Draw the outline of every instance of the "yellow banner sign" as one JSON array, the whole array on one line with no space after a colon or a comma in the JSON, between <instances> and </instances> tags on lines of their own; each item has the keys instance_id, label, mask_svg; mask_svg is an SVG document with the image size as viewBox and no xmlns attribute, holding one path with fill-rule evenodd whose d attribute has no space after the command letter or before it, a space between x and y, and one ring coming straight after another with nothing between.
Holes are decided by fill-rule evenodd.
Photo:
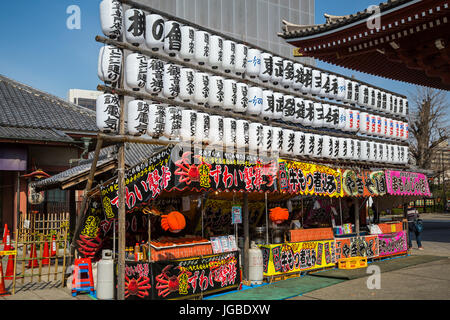
<instances>
[{"instance_id":1,"label":"yellow banner sign","mask_svg":"<svg viewBox=\"0 0 450 320\"><path fill-rule=\"evenodd\" d=\"M0 251L0 256L15 255L17 255L17 250L11 250L7 251Z\"/></svg>"},{"instance_id":2,"label":"yellow banner sign","mask_svg":"<svg viewBox=\"0 0 450 320\"><path fill-rule=\"evenodd\" d=\"M280 190L285 192L297 194L318 195L333 197L340 197L344 196L342 185L342 174L340 169L334 169L324 165L306 163L279 159L279 166L278 177L280 185Z\"/></svg>"},{"instance_id":3,"label":"yellow banner sign","mask_svg":"<svg viewBox=\"0 0 450 320\"><path fill-rule=\"evenodd\" d=\"M261 245L260 247L263 253L264 276L271 276L288 273L334 266L336 262L335 244L335 240L325 240L323 241L314 241L266 245Z\"/></svg>"}]
</instances>

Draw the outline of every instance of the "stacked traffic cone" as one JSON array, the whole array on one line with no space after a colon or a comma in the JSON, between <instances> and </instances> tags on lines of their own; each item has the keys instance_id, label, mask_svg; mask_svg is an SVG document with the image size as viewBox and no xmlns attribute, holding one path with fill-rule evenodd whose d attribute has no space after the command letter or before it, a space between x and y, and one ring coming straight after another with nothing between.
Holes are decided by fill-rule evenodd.
<instances>
[{"instance_id":1,"label":"stacked traffic cone","mask_svg":"<svg viewBox=\"0 0 450 320\"><path fill-rule=\"evenodd\" d=\"M3 273L3 268L2 263L0 258L0 296L9 295L9 292L6 291L4 280Z\"/></svg>"},{"instance_id":2,"label":"stacked traffic cone","mask_svg":"<svg viewBox=\"0 0 450 320\"><path fill-rule=\"evenodd\" d=\"M56 240L55 235L52 235L52 239L51 254L50 252L51 256L52 257L56 256Z\"/></svg>"},{"instance_id":3,"label":"stacked traffic cone","mask_svg":"<svg viewBox=\"0 0 450 320\"><path fill-rule=\"evenodd\" d=\"M14 268L15 256L13 255L9 255L7 267L6 272L4 276L4 279L9 280L13 280L14 278ZM11 246L9 250L14 250L14 247Z\"/></svg>"},{"instance_id":4,"label":"stacked traffic cone","mask_svg":"<svg viewBox=\"0 0 450 320\"><path fill-rule=\"evenodd\" d=\"M47 240L44 244L43 254L42 265L49 265L50 262L49 257L49 245Z\"/></svg>"},{"instance_id":5,"label":"stacked traffic cone","mask_svg":"<svg viewBox=\"0 0 450 320\"><path fill-rule=\"evenodd\" d=\"M30 258L29 262L27 266L27 268L32 268L40 266L37 260L32 258L37 258L37 253L35 244L33 244L31 245L30 254Z\"/></svg>"}]
</instances>

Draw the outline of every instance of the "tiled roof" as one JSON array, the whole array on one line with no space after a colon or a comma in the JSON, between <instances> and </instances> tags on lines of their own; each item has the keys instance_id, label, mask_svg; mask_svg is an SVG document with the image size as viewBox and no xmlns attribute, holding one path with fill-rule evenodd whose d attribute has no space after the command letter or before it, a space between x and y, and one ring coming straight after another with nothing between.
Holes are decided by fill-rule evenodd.
<instances>
[{"instance_id":1,"label":"tiled roof","mask_svg":"<svg viewBox=\"0 0 450 320\"><path fill-rule=\"evenodd\" d=\"M292 38L303 37L321 33L344 26L353 23L353 22L365 19L374 14L366 9L363 11L359 11L353 14L350 14L339 18L331 19L327 19L327 23L318 25L302 26L287 25L284 29L282 34L278 34L283 38L288 39ZM378 5L381 13L385 11L409 2L412 2L412 0L389 0Z\"/></svg>"},{"instance_id":2,"label":"tiled roof","mask_svg":"<svg viewBox=\"0 0 450 320\"><path fill-rule=\"evenodd\" d=\"M30 128L27 135L34 137L50 138L54 135L50 131L58 130L60 131L83 132L97 132L95 116L95 112L86 108L67 102L62 99L44 92L35 89L0 75L0 127L19 128ZM32 129L50 129L46 133L30 130Z\"/></svg>"},{"instance_id":3,"label":"tiled roof","mask_svg":"<svg viewBox=\"0 0 450 320\"><path fill-rule=\"evenodd\" d=\"M62 132L55 129L26 128L0 126L0 139L21 140L33 140L42 141L65 142L70 142L74 140L67 135Z\"/></svg>"}]
</instances>

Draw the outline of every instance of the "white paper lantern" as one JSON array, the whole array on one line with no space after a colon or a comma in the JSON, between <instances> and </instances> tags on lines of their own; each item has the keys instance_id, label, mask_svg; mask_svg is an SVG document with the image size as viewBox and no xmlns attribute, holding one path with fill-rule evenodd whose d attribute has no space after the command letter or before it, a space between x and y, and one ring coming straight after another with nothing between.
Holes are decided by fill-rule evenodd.
<instances>
[{"instance_id":1,"label":"white paper lantern","mask_svg":"<svg viewBox=\"0 0 450 320\"><path fill-rule=\"evenodd\" d=\"M168 98L172 99L178 96L180 89L180 67L176 65L171 63L167 63L164 67L163 82L163 95Z\"/></svg>"},{"instance_id":2,"label":"white paper lantern","mask_svg":"<svg viewBox=\"0 0 450 320\"><path fill-rule=\"evenodd\" d=\"M165 34L164 39L164 51L173 57L177 55L181 51L182 37L181 28L181 24L175 21L166 21L164 25Z\"/></svg>"},{"instance_id":3,"label":"white paper lantern","mask_svg":"<svg viewBox=\"0 0 450 320\"><path fill-rule=\"evenodd\" d=\"M369 103L369 89L367 85L360 85L359 87L358 104L359 105L363 107L368 107Z\"/></svg>"},{"instance_id":4,"label":"white paper lantern","mask_svg":"<svg viewBox=\"0 0 450 320\"><path fill-rule=\"evenodd\" d=\"M284 60L283 61L283 77L281 82L284 88L286 88L286 89L292 86L294 81L294 63L291 61L286 59Z\"/></svg>"},{"instance_id":5,"label":"white paper lantern","mask_svg":"<svg viewBox=\"0 0 450 320\"><path fill-rule=\"evenodd\" d=\"M249 126L249 145L248 143L249 150L254 151L258 151L262 149L263 143L263 125L259 123L250 123Z\"/></svg>"},{"instance_id":6,"label":"white paper lantern","mask_svg":"<svg viewBox=\"0 0 450 320\"><path fill-rule=\"evenodd\" d=\"M396 163L396 150L395 145L390 144L392 145L389 146L390 152L390 163Z\"/></svg>"},{"instance_id":7,"label":"white paper lantern","mask_svg":"<svg viewBox=\"0 0 450 320\"><path fill-rule=\"evenodd\" d=\"M305 111L302 125L309 127L311 127L313 126L313 122L315 118L315 109L314 102L310 100L304 100L305 104Z\"/></svg>"},{"instance_id":8,"label":"white paper lantern","mask_svg":"<svg viewBox=\"0 0 450 320\"><path fill-rule=\"evenodd\" d=\"M156 95L162 91L163 87L164 61L157 59L148 59L147 64L148 67L147 72L147 77L145 89L147 92L153 95Z\"/></svg>"},{"instance_id":9,"label":"white paper lantern","mask_svg":"<svg viewBox=\"0 0 450 320\"><path fill-rule=\"evenodd\" d=\"M281 153L283 145L284 129L277 127L273 127L273 138L272 149L272 153L276 154Z\"/></svg>"},{"instance_id":10,"label":"white paper lantern","mask_svg":"<svg viewBox=\"0 0 450 320\"><path fill-rule=\"evenodd\" d=\"M345 138L337 138L339 142L338 154L338 158L341 159L347 159L347 139Z\"/></svg>"},{"instance_id":11,"label":"white paper lantern","mask_svg":"<svg viewBox=\"0 0 450 320\"><path fill-rule=\"evenodd\" d=\"M376 119L376 115L371 114L370 117L370 131L367 133L370 135L376 135L376 123L377 123Z\"/></svg>"},{"instance_id":12,"label":"white paper lantern","mask_svg":"<svg viewBox=\"0 0 450 320\"><path fill-rule=\"evenodd\" d=\"M303 78L304 66L300 63L294 63L293 72L293 80L292 87L295 91L299 91L303 86Z\"/></svg>"},{"instance_id":13,"label":"white paper lantern","mask_svg":"<svg viewBox=\"0 0 450 320\"><path fill-rule=\"evenodd\" d=\"M318 95L322 89L322 74L320 70L314 69L312 71L312 82L311 91L310 91L312 95Z\"/></svg>"},{"instance_id":14,"label":"white paper lantern","mask_svg":"<svg viewBox=\"0 0 450 320\"><path fill-rule=\"evenodd\" d=\"M144 11L136 8L132 8L125 11L125 37L128 42L135 46L139 46L141 44L145 43L146 19Z\"/></svg>"},{"instance_id":15,"label":"white paper lantern","mask_svg":"<svg viewBox=\"0 0 450 320\"><path fill-rule=\"evenodd\" d=\"M123 53L121 49L108 45L101 47L99 54L98 61L98 75L99 79L107 84L117 83L119 79L121 74Z\"/></svg>"},{"instance_id":16,"label":"white paper lantern","mask_svg":"<svg viewBox=\"0 0 450 320\"><path fill-rule=\"evenodd\" d=\"M367 134L370 130L370 114L369 114L365 112L361 112L360 115L360 132L364 134Z\"/></svg>"},{"instance_id":17,"label":"white paper lantern","mask_svg":"<svg viewBox=\"0 0 450 320\"><path fill-rule=\"evenodd\" d=\"M269 53L265 52L261 52L261 63L259 75L259 79L264 82L264 83L267 82L272 79L271 78L273 73L273 56Z\"/></svg>"},{"instance_id":18,"label":"white paper lantern","mask_svg":"<svg viewBox=\"0 0 450 320\"><path fill-rule=\"evenodd\" d=\"M384 156L384 148L383 143L378 143L378 157L376 158L376 162L382 162L382 160Z\"/></svg>"},{"instance_id":19,"label":"white paper lantern","mask_svg":"<svg viewBox=\"0 0 450 320\"><path fill-rule=\"evenodd\" d=\"M312 68L308 67L305 66L303 69L303 73L301 77L302 86L300 90L304 93L310 93L312 89L313 77L312 70L313 72Z\"/></svg>"},{"instance_id":20,"label":"white paper lantern","mask_svg":"<svg viewBox=\"0 0 450 320\"><path fill-rule=\"evenodd\" d=\"M376 160L378 153L377 147L377 143L371 141L367 143L371 144L370 145L370 150L369 161L372 162L376 162Z\"/></svg>"},{"instance_id":21,"label":"white paper lantern","mask_svg":"<svg viewBox=\"0 0 450 320\"><path fill-rule=\"evenodd\" d=\"M390 118L388 118L388 135L387 137L391 139L395 138L394 137L395 132L394 129L394 120Z\"/></svg>"},{"instance_id":22,"label":"white paper lantern","mask_svg":"<svg viewBox=\"0 0 450 320\"><path fill-rule=\"evenodd\" d=\"M149 116L148 114L149 110L149 105L145 101L141 100L133 100L128 103L127 113L127 117L128 133L134 136L139 136L145 134L147 131Z\"/></svg>"},{"instance_id":23,"label":"white paper lantern","mask_svg":"<svg viewBox=\"0 0 450 320\"><path fill-rule=\"evenodd\" d=\"M380 91L381 95L381 103L380 112L386 113L387 103L387 93L383 91Z\"/></svg>"},{"instance_id":24,"label":"white paper lantern","mask_svg":"<svg viewBox=\"0 0 450 320\"><path fill-rule=\"evenodd\" d=\"M304 137L304 133L300 131L294 131L294 138L293 155L296 156L303 156L304 152L304 143L305 145Z\"/></svg>"},{"instance_id":25,"label":"white paper lantern","mask_svg":"<svg viewBox=\"0 0 450 320\"><path fill-rule=\"evenodd\" d=\"M323 157L323 153L324 139L322 135L315 135L315 142L314 149L314 153L313 157L317 158L321 158Z\"/></svg>"},{"instance_id":26,"label":"white paper lantern","mask_svg":"<svg viewBox=\"0 0 450 320\"><path fill-rule=\"evenodd\" d=\"M225 147L232 148L235 146L236 142L236 120L232 118L224 118L223 120L224 126L224 128L223 143Z\"/></svg>"},{"instance_id":27,"label":"white paper lantern","mask_svg":"<svg viewBox=\"0 0 450 320\"><path fill-rule=\"evenodd\" d=\"M354 115L354 113L352 109L346 109L345 112L346 118L346 122L345 126L344 131L351 132L356 131L356 125Z\"/></svg>"},{"instance_id":28,"label":"white paper lantern","mask_svg":"<svg viewBox=\"0 0 450 320\"><path fill-rule=\"evenodd\" d=\"M376 118L376 130L375 134L378 136L382 136L383 123L382 119L383 120L381 116L377 115Z\"/></svg>"},{"instance_id":29,"label":"white paper lantern","mask_svg":"<svg viewBox=\"0 0 450 320\"><path fill-rule=\"evenodd\" d=\"M123 14L123 10L121 2L117 0L103 0L100 4L100 13L101 29L105 36L111 39L116 39L120 37L122 33Z\"/></svg>"},{"instance_id":30,"label":"white paper lantern","mask_svg":"<svg viewBox=\"0 0 450 320\"><path fill-rule=\"evenodd\" d=\"M197 128L197 112L193 110L188 109L185 109L181 110L181 119L180 136L181 140L186 141L193 141L195 137Z\"/></svg>"},{"instance_id":31,"label":"white paper lantern","mask_svg":"<svg viewBox=\"0 0 450 320\"><path fill-rule=\"evenodd\" d=\"M356 81L352 81L353 89L353 98L351 104L357 105L359 100L360 94L360 88L361 84L360 83Z\"/></svg>"},{"instance_id":32,"label":"white paper lantern","mask_svg":"<svg viewBox=\"0 0 450 320\"><path fill-rule=\"evenodd\" d=\"M330 136L324 135L323 138L323 144L322 157L328 159L333 159L334 157L334 145L333 140L334 138Z\"/></svg>"},{"instance_id":33,"label":"white paper lantern","mask_svg":"<svg viewBox=\"0 0 450 320\"><path fill-rule=\"evenodd\" d=\"M222 107L224 103L225 96L224 89L224 78L220 76L212 76L209 81L210 85L209 95L208 100L208 104L212 107Z\"/></svg>"},{"instance_id":34,"label":"white paper lantern","mask_svg":"<svg viewBox=\"0 0 450 320\"><path fill-rule=\"evenodd\" d=\"M229 79L225 79L224 82L224 101L222 107L223 109L228 110L232 110L235 108L237 101L237 82L233 80Z\"/></svg>"},{"instance_id":35,"label":"white paper lantern","mask_svg":"<svg viewBox=\"0 0 450 320\"><path fill-rule=\"evenodd\" d=\"M165 22L162 16L155 14L150 14L145 17L146 32L145 33L145 43L147 47L154 51L158 51L164 47L165 32L164 27Z\"/></svg>"},{"instance_id":36,"label":"white paper lantern","mask_svg":"<svg viewBox=\"0 0 450 320\"><path fill-rule=\"evenodd\" d=\"M399 97L395 95L392 95L393 103L393 111L392 109L393 114L397 115L398 113L398 103Z\"/></svg>"},{"instance_id":37,"label":"white paper lantern","mask_svg":"<svg viewBox=\"0 0 450 320\"><path fill-rule=\"evenodd\" d=\"M243 113L247 112L248 106L248 88L247 84L243 83L237 83L236 103L234 107L234 111L236 112Z\"/></svg>"},{"instance_id":38,"label":"white paper lantern","mask_svg":"<svg viewBox=\"0 0 450 320\"><path fill-rule=\"evenodd\" d=\"M271 78L271 82L276 85L276 84L281 83L281 82L283 79L283 72L284 74L283 65L283 58L282 58L278 56L273 56L272 61L273 59L273 70Z\"/></svg>"},{"instance_id":39,"label":"white paper lantern","mask_svg":"<svg viewBox=\"0 0 450 320\"><path fill-rule=\"evenodd\" d=\"M236 43L233 41L229 40L225 40L223 44L223 61L222 66L225 72L228 73L235 69L236 59Z\"/></svg>"},{"instance_id":40,"label":"white paper lantern","mask_svg":"<svg viewBox=\"0 0 450 320\"><path fill-rule=\"evenodd\" d=\"M249 147L249 132L250 125L248 121L246 120L245 120L240 119L236 120L236 148L239 149L244 149Z\"/></svg>"},{"instance_id":41,"label":"white paper lantern","mask_svg":"<svg viewBox=\"0 0 450 320\"><path fill-rule=\"evenodd\" d=\"M339 108L339 123L337 127L339 129L345 131L345 130L347 126L347 113L346 108L340 107Z\"/></svg>"},{"instance_id":42,"label":"white paper lantern","mask_svg":"<svg viewBox=\"0 0 450 320\"><path fill-rule=\"evenodd\" d=\"M208 32L200 30L196 30L198 31L195 31L195 43L194 54L195 60L199 63L197 64L203 65L209 61L210 49L210 35Z\"/></svg>"},{"instance_id":43,"label":"white paper lantern","mask_svg":"<svg viewBox=\"0 0 450 320\"><path fill-rule=\"evenodd\" d=\"M254 78L259 75L261 64L261 55L260 50L251 48L248 51L246 69L246 74L250 76L250 78Z\"/></svg>"},{"instance_id":44,"label":"white paper lantern","mask_svg":"<svg viewBox=\"0 0 450 320\"><path fill-rule=\"evenodd\" d=\"M374 110L376 105L376 100L375 89L372 87L368 87L368 102L367 107L370 109Z\"/></svg>"},{"instance_id":45,"label":"white paper lantern","mask_svg":"<svg viewBox=\"0 0 450 320\"><path fill-rule=\"evenodd\" d=\"M245 45L241 43L237 43L236 46L235 58L234 71L237 75L240 75L246 72L247 68L248 60L249 48Z\"/></svg>"},{"instance_id":46,"label":"white paper lantern","mask_svg":"<svg viewBox=\"0 0 450 320\"><path fill-rule=\"evenodd\" d=\"M403 146L404 152L404 162L402 163L407 164L409 163L409 148L407 146Z\"/></svg>"},{"instance_id":47,"label":"white paper lantern","mask_svg":"<svg viewBox=\"0 0 450 320\"><path fill-rule=\"evenodd\" d=\"M339 159L340 147L340 141L338 137L333 137L333 150L334 156L333 154L334 159Z\"/></svg>"},{"instance_id":48,"label":"white paper lantern","mask_svg":"<svg viewBox=\"0 0 450 320\"><path fill-rule=\"evenodd\" d=\"M273 91L269 90L263 90L262 95L262 104L261 115L263 118L267 118L271 119L273 118L274 108L275 108L274 101L274 96Z\"/></svg>"},{"instance_id":49,"label":"white paper lantern","mask_svg":"<svg viewBox=\"0 0 450 320\"><path fill-rule=\"evenodd\" d=\"M409 136L409 124L410 123L406 122L404 124L405 128L404 126L404 140L408 140Z\"/></svg>"},{"instance_id":50,"label":"white paper lantern","mask_svg":"<svg viewBox=\"0 0 450 320\"><path fill-rule=\"evenodd\" d=\"M315 134L305 133L305 153L304 151L305 156L311 156L311 158L314 154L315 142Z\"/></svg>"},{"instance_id":51,"label":"white paper lantern","mask_svg":"<svg viewBox=\"0 0 450 320\"><path fill-rule=\"evenodd\" d=\"M257 116L257 115L261 114L263 105L263 92L262 88L258 87L250 87L248 90L248 106L247 113L251 115Z\"/></svg>"},{"instance_id":52,"label":"white paper lantern","mask_svg":"<svg viewBox=\"0 0 450 320\"><path fill-rule=\"evenodd\" d=\"M332 113L333 123L333 127L334 129L338 129L339 128L340 118L340 107L339 107L335 105L331 105Z\"/></svg>"},{"instance_id":53,"label":"white paper lantern","mask_svg":"<svg viewBox=\"0 0 450 320\"><path fill-rule=\"evenodd\" d=\"M285 95L284 98L284 102L282 118L283 121L292 122L293 122L295 115L295 100L294 96L290 95Z\"/></svg>"},{"instance_id":54,"label":"white paper lantern","mask_svg":"<svg viewBox=\"0 0 450 320\"><path fill-rule=\"evenodd\" d=\"M388 147L386 143L382 143L381 149L382 147L383 151L383 156L380 160L380 162L385 163L389 162L388 161Z\"/></svg>"},{"instance_id":55,"label":"white paper lantern","mask_svg":"<svg viewBox=\"0 0 450 320\"><path fill-rule=\"evenodd\" d=\"M194 70L189 68L181 68L180 70L179 87L179 92L178 96L182 101L187 102L193 100L194 94L194 90L195 86L194 81Z\"/></svg>"},{"instance_id":56,"label":"white paper lantern","mask_svg":"<svg viewBox=\"0 0 450 320\"><path fill-rule=\"evenodd\" d=\"M127 86L131 88L134 91L138 91L142 88L145 88L147 75L147 57L139 53L132 53L127 56L125 64L125 77Z\"/></svg>"},{"instance_id":57,"label":"white paper lantern","mask_svg":"<svg viewBox=\"0 0 450 320\"><path fill-rule=\"evenodd\" d=\"M361 142L363 141L359 140L355 140L355 156L354 160L358 161L361 160Z\"/></svg>"},{"instance_id":58,"label":"white paper lantern","mask_svg":"<svg viewBox=\"0 0 450 320\"><path fill-rule=\"evenodd\" d=\"M119 97L114 94L103 94L98 96L96 100L96 121L97 127L101 132L106 133L117 133L119 125L120 109Z\"/></svg>"},{"instance_id":59,"label":"white paper lantern","mask_svg":"<svg viewBox=\"0 0 450 320\"><path fill-rule=\"evenodd\" d=\"M381 105L382 101L381 92L379 89L374 89L375 100L374 109L378 111L381 111Z\"/></svg>"},{"instance_id":60,"label":"white paper lantern","mask_svg":"<svg viewBox=\"0 0 450 320\"><path fill-rule=\"evenodd\" d=\"M313 127L319 128L323 126L324 120L323 107L321 103L315 102L314 105L314 116L312 124Z\"/></svg>"},{"instance_id":61,"label":"white paper lantern","mask_svg":"<svg viewBox=\"0 0 450 320\"><path fill-rule=\"evenodd\" d=\"M388 136L388 132L389 126L388 119L386 117L382 117L382 124L381 131L381 135L383 138L387 138Z\"/></svg>"},{"instance_id":62,"label":"white paper lantern","mask_svg":"<svg viewBox=\"0 0 450 320\"><path fill-rule=\"evenodd\" d=\"M148 121L147 134L152 137L157 138L163 135L165 131L165 117L166 113L165 112L166 106L165 106L161 104L150 104L149 107L148 115L149 117Z\"/></svg>"},{"instance_id":63,"label":"white paper lantern","mask_svg":"<svg viewBox=\"0 0 450 320\"><path fill-rule=\"evenodd\" d=\"M394 121L394 127L395 133L394 138L398 140L400 140L400 121Z\"/></svg>"},{"instance_id":64,"label":"white paper lantern","mask_svg":"<svg viewBox=\"0 0 450 320\"><path fill-rule=\"evenodd\" d=\"M405 118L409 113L409 106L407 98L403 98L403 112L402 114Z\"/></svg>"},{"instance_id":65,"label":"white paper lantern","mask_svg":"<svg viewBox=\"0 0 450 320\"><path fill-rule=\"evenodd\" d=\"M355 144L355 140L350 138L347 138L347 159L351 160L355 160L356 151Z\"/></svg>"},{"instance_id":66,"label":"white paper lantern","mask_svg":"<svg viewBox=\"0 0 450 320\"><path fill-rule=\"evenodd\" d=\"M354 99L353 85L353 81L348 79L345 79L345 85L344 96L343 101L347 103L352 103L354 102L353 97Z\"/></svg>"},{"instance_id":67,"label":"white paper lantern","mask_svg":"<svg viewBox=\"0 0 450 320\"><path fill-rule=\"evenodd\" d=\"M334 99L338 100L339 88L339 84L338 80L339 80L338 76L334 75L335 74L330 74L329 79L330 83L328 92L326 92L326 97L328 97L330 99Z\"/></svg>"},{"instance_id":68,"label":"white paper lantern","mask_svg":"<svg viewBox=\"0 0 450 320\"><path fill-rule=\"evenodd\" d=\"M209 64L213 69L217 69L222 66L223 58L223 45L224 39L219 36L215 35L211 35L210 40L210 49L209 60Z\"/></svg>"},{"instance_id":69,"label":"white paper lantern","mask_svg":"<svg viewBox=\"0 0 450 320\"><path fill-rule=\"evenodd\" d=\"M181 115L181 109L175 106L169 106L165 108L165 125L164 136L168 138L177 138L180 134L182 120Z\"/></svg>"},{"instance_id":70,"label":"white paper lantern","mask_svg":"<svg viewBox=\"0 0 450 320\"><path fill-rule=\"evenodd\" d=\"M283 114L284 102L284 95L278 92L274 92L273 97L274 95L274 111L272 117L272 119L281 119Z\"/></svg>"},{"instance_id":71,"label":"white paper lantern","mask_svg":"<svg viewBox=\"0 0 450 320\"><path fill-rule=\"evenodd\" d=\"M197 112L196 133L195 131L194 142L197 143L207 143L209 140L209 133L210 123L209 114L201 112Z\"/></svg>"},{"instance_id":72,"label":"white paper lantern","mask_svg":"<svg viewBox=\"0 0 450 320\"><path fill-rule=\"evenodd\" d=\"M297 97L295 97L294 100L294 115L292 121L293 123L302 124L305 116L305 111L306 107L304 99Z\"/></svg>"},{"instance_id":73,"label":"white paper lantern","mask_svg":"<svg viewBox=\"0 0 450 320\"><path fill-rule=\"evenodd\" d=\"M274 142L274 140L273 133L274 135L273 128L270 126L265 126L267 125L263 126L263 135L261 151L262 153L267 154L271 152L272 152L272 146Z\"/></svg>"},{"instance_id":74,"label":"white paper lantern","mask_svg":"<svg viewBox=\"0 0 450 320\"><path fill-rule=\"evenodd\" d=\"M209 94L209 88L210 78L208 74L206 73L196 72L194 75L194 101L199 104L202 105L208 102Z\"/></svg>"},{"instance_id":75,"label":"white paper lantern","mask_svg":"<svg viewBox=\"0 0 450 320\"><path fill-rule=\"evenodd\" d=\"M353 110L355 121L355 128L354 132L358 132L360 131L361 123L361 115L360 111L356 110Z\"/></svg>"},{"instance_id":76,"label":"white paper lantern","mask_svg":"<svg viewBox=\"0 0 450 320\"><path fill-rule=\"evenodd\" d=\"M346 79L343 77L339 77L341 76L337 77L337 94L335 97L336 100L343 101L346 97Z\"/></svg>"},{"instance_id":77,"label":"white paper lantern","mask_svg":"<svg viewBox=\"0 0 450 320\"><path fill-rule=\"evenodd\" d=\"M223 117L221 116L215 115L211 115L210 118L210 125L209 140L209 144L215 146L219 146L223 145L223 140L224 128Z\"/></svg>"},{"instance_id":78,"label":"white paper lantern","mask_svg":"<svg viewBox=\"0 0 450 320\"><path fill-rule=\"evenodd\" d=\"M283 141L281 153L282 155L287 156L293 155L295 138L295 134L293 130L285 129L283 129L284 133L283 134Z\"/></svg>"},{"instance_id":79,"label":"white paper lantern","mask_svg":"<svg viewBox=\"0 0 450 320\"><path fill-rule=\"evenodd\" d=\"M363 140L361 140L360 143L360 160L365 162L369 160L369 154L367 152L367 141Z\"/></svg>"},{"instance_id":80,"label":"white paper lantern","mask_svg":"<svg viewBox=\"0 0 450 320\"><path fill-rule=\"evenodd\" d=\"M330 95L326 92L330 92L330 76L329 74L325 72L321 72L321 88L319 92L318 93L319 96L324 98L329 96Z\"/></svg>"},{"instance_id":81,"label":"white paper lantern","mask_svg":"<svg viewBox=\"0 0 450 320\"><path fill-rule=\"evenodd\" d=\"M181 44L180 48L179 55L183 60L188 62L195 58L194 54L195 52L195 29L189 26L181 26Z\"/></svg>"}]
</instances>

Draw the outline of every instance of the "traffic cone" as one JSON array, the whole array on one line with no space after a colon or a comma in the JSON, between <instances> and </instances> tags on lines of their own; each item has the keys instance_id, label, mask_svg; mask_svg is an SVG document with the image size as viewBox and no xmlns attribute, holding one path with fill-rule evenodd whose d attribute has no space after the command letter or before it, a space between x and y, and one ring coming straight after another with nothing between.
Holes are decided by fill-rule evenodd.
<instances>
[{"instance_id":1,"label":"traffic cone","mask_svg":"<svg viewBox=\"0 0 450 320\"><path fill-rule=\"evenodd\" d=\"M10 250L11 246L11 244L10 233L8 229L6 229L4 245L4 249L2 250L6 251Z\"/></svg>"},{"instance_id":2,"label":"traffic cone","mask_svg":"<svg viewBox=\"0 0 450 320\"><path fill-rule=\"evenodd\" d=\"M56 255L56 242L55 235L52 235L52 240L51 253L51 257L57 256Z\"/></svg>"},{"instance_id":3,"label":"traffic cone","mask_svg":"<svg viewBox=\"0 0 450 320\"><path fill-rule=\"evenodd\" d=\"M15 260L14 255L9 255L7 267L4 277L4 279L9 280L13 280L14 278L14 262ZM10 250L14 250L14 247L11 247Z\"/></svg>"},{"instance_id":4,"label":"traffic cone","mask_svg":"<svg viewBox=\"0 0 450 320\"><path fill-rule=\"evenodd\" d=\"M31 259L33 258L37 258L37 253L35 244L32 244L30 250L30 258L29 262L27 266L27 268L32 268L40 266L37 260L38 259Z\"/></svg>"},{"instance_id":5,"label":"traffic cone","mask_svg":"<svg viewBox=\"0 0 450 320\"><path fill-rule=\"evenodd\" d=\"M0 261L0 296L9 295L9 292L6 291L4 280L3 273L3 268L1 260Z\"/></svg>"},{"instance_id":6,"label":"traffic cone","mask_svg":"<svg viewBox=\"0 0 450 320\"><path fill-rule=\"evenodd\" d=\"M42 265L48 265L50 263L49 258L49 245L47 241L44 244L43 254Z\"/></svg>"}]
</instances>

